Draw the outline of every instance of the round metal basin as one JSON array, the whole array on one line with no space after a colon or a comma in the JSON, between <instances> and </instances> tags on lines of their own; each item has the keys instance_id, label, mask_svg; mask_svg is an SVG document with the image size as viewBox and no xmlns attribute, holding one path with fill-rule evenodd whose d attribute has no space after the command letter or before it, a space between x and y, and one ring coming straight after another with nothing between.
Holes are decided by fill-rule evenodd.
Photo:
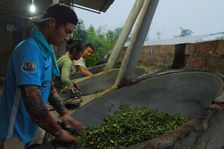
<instances>
[{"instance_id":1,"label":"round metal basin","mask_svg":"<svg viewBox=\"0 0 224 149\"><path fill-rule=\"evenodd\" d=\"M110 88L115 82L116 78L117 78L118 70L114 70L106 74L99 76L87 79L77 83L78 86L81 90L83 94L83 95L87 95L96 93L103 90ZM134 72L134 73L133 77L136 78L144 74L144 69L136 68Z\"/></svg>"},{"instance_id":2,"label":"round metal basin","mask_svg":"<svg viewBox=\"0 0 224 149\"><path fill-rule=\"evenodd\" d=\"M101 124L105 116L113 112L118 109L121 104L127 104L131 106L146 106L155 109L163 111L169 113L179 113L189 118L192 118L197 115L201 114L206 107L210 104L212 100L218 96L222 92L223 88L223 81L220 76L213 73L203 72L178 72L154 77L143 81L137 84L119 89L93 101L76 111L73 115L74 118L82 122L86 126L96 126ZM96 80L89 80L89 82L85 84L78 84L82 87L86 86L85 90L86 88L90 93L89 84L91 89L95 89L100 87L101 83ZM108 74L111 78L117 73L115 72Z\"/></svg>"},{"instance_id":3,"label":"round metal basin","mask_svg":"<svg viewBox=\"0 0 224 149\"><path fill-rule=\"evenodd\" d=\"M93 67L88 68L88 70L94 74L101 72L102 72L106 64L100 64L102 65L98 65ZM78 72L76 73L69 78L74 79L75 79L79 78L84 77L80 72Z\"/></svg>"}]
</instances>

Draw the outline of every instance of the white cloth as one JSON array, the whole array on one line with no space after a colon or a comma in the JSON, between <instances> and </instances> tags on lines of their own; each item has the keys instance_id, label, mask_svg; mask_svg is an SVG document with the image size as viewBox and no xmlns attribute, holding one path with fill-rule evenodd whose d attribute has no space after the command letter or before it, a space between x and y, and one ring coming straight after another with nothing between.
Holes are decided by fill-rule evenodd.
<instances>
[{"instance_id":1,"label":"white cloth","mask_svg":"<svg viewBox=\"0 0 224 149\"><path fill-rule=\"evenodd\" d=\"M86 65L85 60L82 56L81 58L77 60L73 60L73 63L71 71L71 75L73 75L77 72L79 72L78 66L84 66L82 67L87 68Z\"/></svg>"},{"instance_id":2,"label":"white cloth","mask_svg":"<svg viewBox=\"0 0 224 149\"><path fill-rule=\"evenodd\" d=\"M222 94L217 97L214 101L217 103L224 102L224 91Z\"/></svg>"}]
</instances>

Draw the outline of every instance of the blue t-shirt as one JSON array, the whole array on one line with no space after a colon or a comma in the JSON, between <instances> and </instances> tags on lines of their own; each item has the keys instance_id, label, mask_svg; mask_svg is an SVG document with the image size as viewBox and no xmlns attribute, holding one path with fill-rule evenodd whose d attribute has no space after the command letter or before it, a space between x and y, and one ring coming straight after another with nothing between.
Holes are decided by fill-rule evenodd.
<instances>
[{"instance_id":1,"label":"blue t-shirt","mask_svg":"<svg viewBox=\"0 0 224 149\"><path fill-rule=\"evenodd\" d=\"M51 59L46 59L43 55L42 51L38 46L35 40L31 37L19 43L14 49L10 58L4 82L3 92L0 101L0 142L5 140L8 132L9 123L13 105L15 101L19 98L19 103L18 105L16 117L14 122L12 138L17 137L25 144L29 143L32 139L34 135L38 128L36 124L31 118L25 108L24 101L21 96L16 97L15 93L17 89L21 86L26 85L36 85L40 87L41 91L41 95L42 99L45 104L47 104L50 91L52 79L52 63Z\"/></svg>"}]
</instances>

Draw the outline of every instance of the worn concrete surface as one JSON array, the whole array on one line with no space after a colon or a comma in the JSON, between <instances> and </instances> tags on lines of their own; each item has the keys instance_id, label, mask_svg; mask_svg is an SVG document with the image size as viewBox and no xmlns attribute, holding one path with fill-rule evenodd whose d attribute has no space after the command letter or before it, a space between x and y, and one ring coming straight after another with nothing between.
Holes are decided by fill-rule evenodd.
<instances>
[{"instance_id":1,"label":"worn concrete surface","mask_svg":"<svg viewBox=\"0 0 224 149\"><path fill-rule=\"evenodd\" d=\"M161 136L132 146L127 148L130 149L224 149L224 140L223 142L224 134L224 108L220 109L210 109L206 110L203 114L193 119L186 124L179 128Z\"/></svg>"},{"instance_id":2,"label":"worn concrete surface","mask_svg":"<svg viewBox=\"0 0 224 149\"><path fill-rule=\"evenodd\" d=\"M92 77L77 83L78 86L81 90L83 94L84 95L88 95L96 93L109 88L114 84L117 77L118 71L119 70L114 70L106 74L94 77ZM136 68L133 77L136 78L144 74L144 69L138 68Z\"/></svg>"},{"instance_id":3,"label":"worn concrete surface","mask_svg":"<svg viewBox=\"0 0 224 149\"><path fill-rule=\"evenodd\" d=\"M122 104L128 104L131 106L146 106L166 112L171 113L179 113L190 118L192 118L202 113L207 106L211 103L211 101L221 93L223 89L223 82L221 78L217 75L213 73L201 72L179 72L155 77L145 80L137 84L127 87L122 88L106 95L98 99L92 101L75 112L74 111L73 117L82 122L86 126L95 126L101 124L104 116L114 111ZM96 85L99 86L99 83Z\"/></svg>"}]
</instances>

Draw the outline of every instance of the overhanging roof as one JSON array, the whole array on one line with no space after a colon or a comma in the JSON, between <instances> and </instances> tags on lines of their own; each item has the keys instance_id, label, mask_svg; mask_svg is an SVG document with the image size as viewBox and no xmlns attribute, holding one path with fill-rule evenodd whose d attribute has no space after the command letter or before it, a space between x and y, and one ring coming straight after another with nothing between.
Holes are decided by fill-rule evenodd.
<instances>
[{"instance_id":1,"label":"overhanging roof","mask_svg":"<svg viewBox=\"0 0 224 149\"><path fill-rule=\"evenodd\" d=\"M0 15L12 15L17 16L28 17L32 15L28 9L30 4L31 4L31 0L0 0ZM64 3L71 6L78 6L83 8L92 10L100 12L106 12L107 10L114 1L115 0L59 0L59 2ZM51 2L52 4L52 0L34 0L38 12L36 14L32 14L35 15L39 15Z\"/></svg>"},{"instance_id":2,"label":"overhanging roof","mask_svg":"<svg viewBox=\"0 0 224 149\"><path fill-rule=\"evenodd\" d=\"M106 12L107 10L114 1L115 0L60 0L60 2L62 2L66 4L70 5L72 4L76 6L77 5L88 8L99 11L100 12Z\"/></svg>"}]
</instances>

